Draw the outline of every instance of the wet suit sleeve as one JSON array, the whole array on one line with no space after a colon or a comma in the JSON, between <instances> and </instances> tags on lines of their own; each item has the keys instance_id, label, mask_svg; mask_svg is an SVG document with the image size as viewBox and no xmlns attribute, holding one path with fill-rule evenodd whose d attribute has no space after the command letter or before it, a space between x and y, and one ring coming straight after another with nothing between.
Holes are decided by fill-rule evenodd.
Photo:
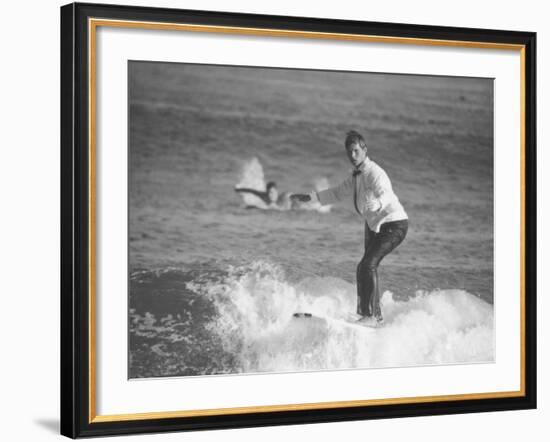
<instances>
[{"instance_id":1,"label":"wet suit sleeve","mask_svg":"<svg viewBox=\"0 0 550 442\"><path fill-rule=\"evenodd\" d=\"M317 196L319 201L322 205L326 205L341 201L347 197L351 197L353 193L353 179L350 175L347 179L337 186L321 191L317 192Z\"/></svg>"},{"instance_id":2,"label":"wet suit sleeve","mask_svg":"<svg viewBox=\"0 0 550 442\"><path fill-rule=\"evenodd\" d=\"M262 192L255 189L243 188L235 188L236 193L237 192L246 193L250 193L255 195L263 199L265 198L265 192Z\"/></svg>"},{"instance_id":3,"label":"wet suit sleeve","mask_svg":"<svg viewBox=\"0 0 550 442\"><path fill-rule=\"evenodd\" d=\"M255 189L245 188L237 188L233 189L237 192L242 193L249 193L254 195L261 199L261 200L267 204L269 204L269 203L266 192L259 191Z\"/></svg>"}]
</instances>

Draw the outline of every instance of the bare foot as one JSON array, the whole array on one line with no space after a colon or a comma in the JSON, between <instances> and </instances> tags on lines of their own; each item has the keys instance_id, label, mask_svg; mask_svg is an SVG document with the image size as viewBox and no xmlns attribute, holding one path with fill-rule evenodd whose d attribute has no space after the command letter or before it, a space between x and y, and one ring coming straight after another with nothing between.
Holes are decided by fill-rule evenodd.
<instances>
[{"instance_id":1,"label":"bare foot","mask_svg":"<svg viewBox=\"0 0 550 442\"><path fill-rule=\"evenodd\" d=\"M365 316L355 321L360 325L371 327L379 327L384 324L383 323L383 319L382 317L378 318L376 318L372 316Z\"/></svg>"}]
</instances>

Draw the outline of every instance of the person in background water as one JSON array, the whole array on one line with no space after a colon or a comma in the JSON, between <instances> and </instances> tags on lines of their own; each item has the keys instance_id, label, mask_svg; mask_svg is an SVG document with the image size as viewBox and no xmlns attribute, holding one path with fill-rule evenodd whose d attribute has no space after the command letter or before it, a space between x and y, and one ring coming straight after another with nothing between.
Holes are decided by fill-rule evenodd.
<instances>
[{"instance_id":1,"label":"person in background water","mask_svg":"<svg viewBox=\"0 0 550 442\"><path fill-rule=\"evenodd\" d=\"M354 168L351 175L339 185L319 192L312 191L308 194L291 194L290 200L304 202L319 202L324 205L346 200L352 204L355 211L365 220L364 255L357 267L357 313L363 318L359 320L376 326L384 321L380 306L380 293L377 269L383 258L397 247L405 238L408 228L408 217L393 189L389 178L384 170L367 156L367 145L362 135L355 131L349 131L346 136L345 145L347 156Z\"/></svg>"},{"instance_id":2,"label":"person in background water","mask_svg":"<svg viewBox=\"0 0 550 442\"><path fill-rule=\"evenodd\" d=\"M279 194L276 183L273 181L269 181L266 186L266 191L261 191L254 189L249 188L235 187L235 191L239 193L249 193L254 195L261 199L268 209L285 210L290 210L290 201L288 197L288 193Z\"/></svg>"}]
</instances>

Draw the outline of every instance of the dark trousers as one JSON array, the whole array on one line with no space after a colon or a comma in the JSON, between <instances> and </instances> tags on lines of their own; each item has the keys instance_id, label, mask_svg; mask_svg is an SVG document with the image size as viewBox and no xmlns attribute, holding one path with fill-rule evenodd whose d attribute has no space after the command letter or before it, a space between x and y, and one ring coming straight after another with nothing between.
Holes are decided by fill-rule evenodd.
<instances>
[{"instance_id":1,"label":"dark trousers","mask_svg":"<svg viewBox=\"0 0 550 442\"><path fill-rule=\"evenodd\" d=\"M365 221L365 250L364 255L357 267L357 292L358 296L357 305L357 313L362 316L373 316L379 320L382 320L377 268L384 257L397 247L404 239L407 233L408 227L408 220L401 220L384 223L380 226L380 231L376 233L370 229Z\"/></svg>"}]
</instances>

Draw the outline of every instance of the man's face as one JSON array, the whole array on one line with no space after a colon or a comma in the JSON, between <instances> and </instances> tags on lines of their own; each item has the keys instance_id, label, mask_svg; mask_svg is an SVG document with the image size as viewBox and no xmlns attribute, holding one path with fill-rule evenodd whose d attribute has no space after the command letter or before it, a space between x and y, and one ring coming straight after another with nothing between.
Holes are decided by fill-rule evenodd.
<instances>
[{"instance_id":1,"label":"man's face","mask_svg":"<svg viewBox=\"0 0 550 442\"><path fill-rule=\"evenodd\" d=\"M367 156L367 149L362 147L357 143L352 143L346 150L347 154L350 161L354 167L358 167L363 163Z\"/></svg>"}]
</instances>

